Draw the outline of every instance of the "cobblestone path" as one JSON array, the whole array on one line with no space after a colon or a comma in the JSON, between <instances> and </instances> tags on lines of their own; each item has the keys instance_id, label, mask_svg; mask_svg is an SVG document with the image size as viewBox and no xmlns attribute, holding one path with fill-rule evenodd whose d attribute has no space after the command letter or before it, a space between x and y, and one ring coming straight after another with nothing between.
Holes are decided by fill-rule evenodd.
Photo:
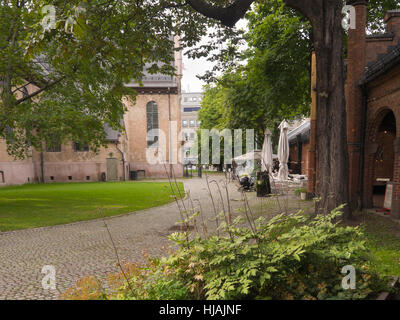
<instances>
[{"instance_id":1,"label":"cobblestone path","mask_svg":"<svg viewBox=\"0 0 400 320\"><path fill-rule=\"evenodd\" d=\"M108 273L118 271L115 254L111 241L103 220L93 220L89 221L57 226L6 232L0 233L0 299L57 299L59 294L75 284L77 280L85 276L92 275L102 276ZM105 220L109 229L121 260L134 262L142 261L144 249L150 256L163 255L168 234L177 231L176 222L181 219L177 205L174 201L167 205L107 219ZM207 218L211 218L214 211L205 178L183 179L186 192L190 195L194 203L201 203L202 210ZM42 268L47 265L54 266L56 271L56 290L47 290L42 288L42 280L44 276ZM215 181L219 182L222 188L224 176L211 176L209 181L215 180L210 185L216 207L217 212L222 211L222 205L218 198L222 194L223 198L227 195L223 188L220 194ZM232 207L237 208L243 205L240 194L235 183L229 183L228 188ZM254 192L248 194L250 203L256 204L257 199ZM215 221L208 220L208 231L215 229ZM190 206L188 200L185 206Z\"/></svg>"},{"instance_id":2,"label":"cobblestone path","mask_svg":"<svg viewBox=\"0 0 400 320\"><path fill-rule=\"evenodd\" d=\"M106 228L102 219L65 225L15 231L0 233L0 299L57 299L59 293L74 285L79 278L88 275L101 275L118 270L114 251ZM175 202L164 206L153 208L118 217L109 218L105 220L118 250L121 260L128 261L137 261L142 259L142 254L145 249L150 255L159 255L163 253L168 234L175 231L174 226L179 219L179 211ZM184 181L185 190L190 190L192 196L204 200L208 193L204 179L188 179ZM56 290L46 290L42 288L42 280L45 275L42 271L44 265L54 266L56 271ZM203 206L208 207L205 202Z\"/></svg>"}]
</instances>

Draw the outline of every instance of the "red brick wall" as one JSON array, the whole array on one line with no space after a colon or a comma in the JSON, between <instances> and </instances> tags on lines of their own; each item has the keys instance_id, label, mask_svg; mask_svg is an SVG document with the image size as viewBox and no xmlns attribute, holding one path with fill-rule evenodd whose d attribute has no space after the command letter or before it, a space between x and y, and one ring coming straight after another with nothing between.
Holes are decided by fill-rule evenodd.
<instances>
[{"instance_id":1,"label":"red brick wall","mask_svg":"<svg viewBox=\"0 0 400 320\"><path fill-rule=\"evenodd\" d=\"M359 174L360 152L360 147L362 132L362 114L363 104L362 91L358 84L365 70L366 58L366 5L365 1L358 1L354 4L356 11L356 29L350 29L348 39L347 76L345 89L347 118L347 135L349 158L349 185L350 207L355 210L359 197Z\"/></svg>"},{"instance_id":2,"label":"red brick wall","mask_svg":"<svg viewBox=\"0 0 400 320\"><path fill-rule=\"evenodd\" d=\"M394 148L393 144L394 144L395 135L389 132L385 133L383 132L379 132L376 141L383 151L382 155L382 159L374 159L374 173L373 177L375 182L377 178L388 178L393 179L394 157Z\"/></svg>"},{"instance_id":3,"label":"red brick wall","mask_svg":"<svg viewBox=\"0 0 400 320\"><path fill-rule=\"evenodd\" d=\"M367 47L366 56L366 62L367 64L371 62L373 62L377 60L379 54L385 54L387 51L388 47L393 45L394 44L393 37L387 37L383 38L379 37L372 37L368 38L366 43Z\"/></svg>"},{"instance_id":4,"label":"red brick wall","mask_svg":"<svg viewBox=\"0 0 400 320\"><path fill-rule=\"evenodd\" d=\"M388 36L384 37L381 36L377 37L373 37L371 36L367 38L367 46L366 59L367 65L369 62L373 62L377 60L379 54L385 54L387 51L389 46L393 46L399 44L400 34L400 13L387 13L385 17L386 31Z\"/></svg>"},{"instance_id":5,"label":"red brick wall","mask_svg":"<svg viewBox=\"0 0 400 320\"><path fill-rule=\"evenodd\" d=\"M382 133L378 133L379 127L385 116L392 110L396 119L396 136L400 137L400 65L391 70L390 72L368 84L367 91L368 96L366 137L364 158L363 199L364 206L368 207L372 207L372 191L376 178L386 175L389 179L391 175L393 171L393 180L395 184L393 197L394 205L400 209L400 185L396 185L400 182L400 147L396 155L394 149L389 146L395 141L394 136L390 136L384 137ZM387 150L383 152L384 160L380 166L375 160L375 154L380 143ZM390 161L389 157L392 157L392 161ZM395 205L396 200L399 204Z\"/></svg>"},{"instance_id":6,"label":"red brick wall","mask_svg":"<svg viewBox=\"0 0 400 320\"><path fill-rule=\"evenodd\" d=\"M394 42L397 43L399 38L400 38L400 12L387 12L385 16L384 22L386 23L386 30L394 35Z\"/></svg>"},{"instance_id":7,"label":"red brick wall","mask_svg":"<svg viewBox=\"0 0 400 320\"><path fill-rule=\"evenodd\" d=\"M297 144L292 144L291 146L290 144L289 160L290 160L289 164L289 168L290 172L295 174L299 174L298 169L298 149ZM303 143L302 148L301 169L301 170L300 174L307 175L308 177L309 155L310 144L308 141L307 143Z\"/></svg>"},{"instance_id":8,"label":"red brick wall","mask_svg":"<svg viewBox=\"0 0 400 320\"><path fill-rule=\"evenodd\" d=\"M291 173L297 171L298 155L298 149L297 144L291 144L289 150L289 162L288 167L289 165L289 170Z\"/></svg>"},{"instance_id":9,"label":"red brick wall","mask_svg":"<svg viewBox=\"0 0 400 320\"><path fill-rule=\"evenodd\" d=\"M302 149L302 170L301 174L308 176L309 174L308 170L309 166L309 156L310 142L303 144Z\"/></svg>"}]
</instances>

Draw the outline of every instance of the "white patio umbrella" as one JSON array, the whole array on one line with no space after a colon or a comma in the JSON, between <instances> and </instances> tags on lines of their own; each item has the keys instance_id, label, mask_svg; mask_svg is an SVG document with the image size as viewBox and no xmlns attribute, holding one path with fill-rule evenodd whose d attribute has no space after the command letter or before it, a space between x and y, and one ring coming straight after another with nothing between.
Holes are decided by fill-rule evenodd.
<instances>
[{"instance_id":1,"label":"white patio umbrella","mask_svg":"<svg viewBox=\"0 0 400 320\"><path fill-rule=\"evenodd\" d=\"M261 157L262 171L272 172L273 162L273 155L271 139L271 131L267 128L265 131L265 136L263 145L261 153Z\"/></svg>"},{"instance_id":2,"label":"white patio umbrella","mask_svg":"<svg viewBox=\"0 0 400 320\"><path fill-rule=\"evenodd\" d=\"M288 135L288 124L285 119L283 120L279 127L281 131L280 130L280 135L278 147L278 155L279 165L278 180L283 181L284 181L288 179L288 169L289 147L289 143L287 133Z\"/></svg>"}]
</instances>

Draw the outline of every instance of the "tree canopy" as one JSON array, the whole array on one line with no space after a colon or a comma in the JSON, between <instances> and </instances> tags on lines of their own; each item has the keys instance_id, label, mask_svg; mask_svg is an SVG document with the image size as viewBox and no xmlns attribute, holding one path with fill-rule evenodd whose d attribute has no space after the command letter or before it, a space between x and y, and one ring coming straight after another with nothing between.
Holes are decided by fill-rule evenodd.
<instances>
[{"instance_id":1,"label":"tree canopy","mask_svg":"<svg viewBox=\"0 0 400 320\"><path fill-rule=\"evenodd\" d=\"M204 128L222 128L226 126L230 128L254 128L259 138L258 144L262 144L263 132L267 126L275 132L275 142L278 133L276 129L279 124L284 118L291 119L308 115L310 102L310 56L313 49L312 40L312 30L310 24L301 14L284 4L282 0L258 1L245 16L248 22L248 30L244 35L240 34L236 40L244 39L248 47L243 53L238 52L238 46L230 48L237 51L229 56L225 55L213 56L212 59L220 62L217 69L223 73L218 79L209 74L205 74L203 78L217 84L205 86L205 97L200 115ZM383 18L386 11L394 8L400 4L399 0L373 1L368 2L368 32L383 32Z\"/></svg>"},{"instance_id":2,"label":"tree canopy","mask_svg":"<svg viewBox=\"0 0 400 320\"><path fill-rule=\"evenodd\" d=\"M0 2L0 137L7 140L9 152L15 156L24 157L30 145L40 150L44 141L49 144L58 143L68 139L90 143L94 150L103 144L105 135L103 127L106 122L115 129L122 130L120 121L124 112L123 97L135 98L135 93L124 86L129 81L141 82L145 66L150 66L149 72L171 74L175 72L172 65L174 50L173 35L181 35L183 46L193 46L213 26L215 30L228 29L201 15L181 1L122 1L116 0L54 1L11 0Z\"/></svg>"},{"instance_id":3,"label":"tree canopy","mask_svg":"<svg viewBox=\"0 0 400 320\"><path fill-rule=\"evenodd\" d=\"M278 124L285 118L292 119L309 114L310 95L309 82L311 44L310 39L310 25L295 11L285 6L282 1L275 0L258 4L247 15L248 23L248 31L244 36L249 46L241 56L245 65L237 63L227 68L215 86L207 86L200 113L200 118L203 126L210 126L209 118L215 119L214 127L221 128L221 124L229 128L236 129L254 128L258 138L257 144L262 145L265 128L268 127L275 131L275 140L278 136L277 131ZM208 114L219 110L215 117ZM210 107L213 97L215 106Z\"/></svg>"}]
</instances>

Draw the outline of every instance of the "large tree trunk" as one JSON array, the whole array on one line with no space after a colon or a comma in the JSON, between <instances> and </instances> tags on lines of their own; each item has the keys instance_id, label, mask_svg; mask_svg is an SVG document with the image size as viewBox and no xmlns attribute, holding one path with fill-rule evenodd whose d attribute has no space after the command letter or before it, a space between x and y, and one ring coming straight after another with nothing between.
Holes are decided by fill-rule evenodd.
<instances>
[{"instance_id":1,"label":"large tree trunk","mask_svg":"<svg viewBox=\"0 0 400 320\"><path fill-rule=\"evenodd\" d=\"M317 196L321 199L317 204L317 212L327 212L340 205L348 203L348 158L346 128L346 107L344 87L344 66L342 16L342 0L331 0L329 1L320 1L320 12L314 13L315 16L309 16L313 26L313 39L317 62L317 117L316 126L317 148ZM351 215L350 207L346 206L344 211L347 218Z\"/></svg>"},{"instance_id":2,"label":"large tree trunk","mask_svg":"<svg viewBox=\"0 0 400 320\"><path fill-rule=\"evenodd\" d=\"M316 213L326 213L340 205L345 203L344 213L346 218L351 217L351 211L348 205L348 158L346 128L346 107L344 87L344 64L343 41L342 14L343 0L283 0L287 5L299 11L307 17L313 26L313 41L317 62L317 115L316 128L317 150L317 178L316 189L319 200L316 205Z\"/></svg>"}]
</instances>

